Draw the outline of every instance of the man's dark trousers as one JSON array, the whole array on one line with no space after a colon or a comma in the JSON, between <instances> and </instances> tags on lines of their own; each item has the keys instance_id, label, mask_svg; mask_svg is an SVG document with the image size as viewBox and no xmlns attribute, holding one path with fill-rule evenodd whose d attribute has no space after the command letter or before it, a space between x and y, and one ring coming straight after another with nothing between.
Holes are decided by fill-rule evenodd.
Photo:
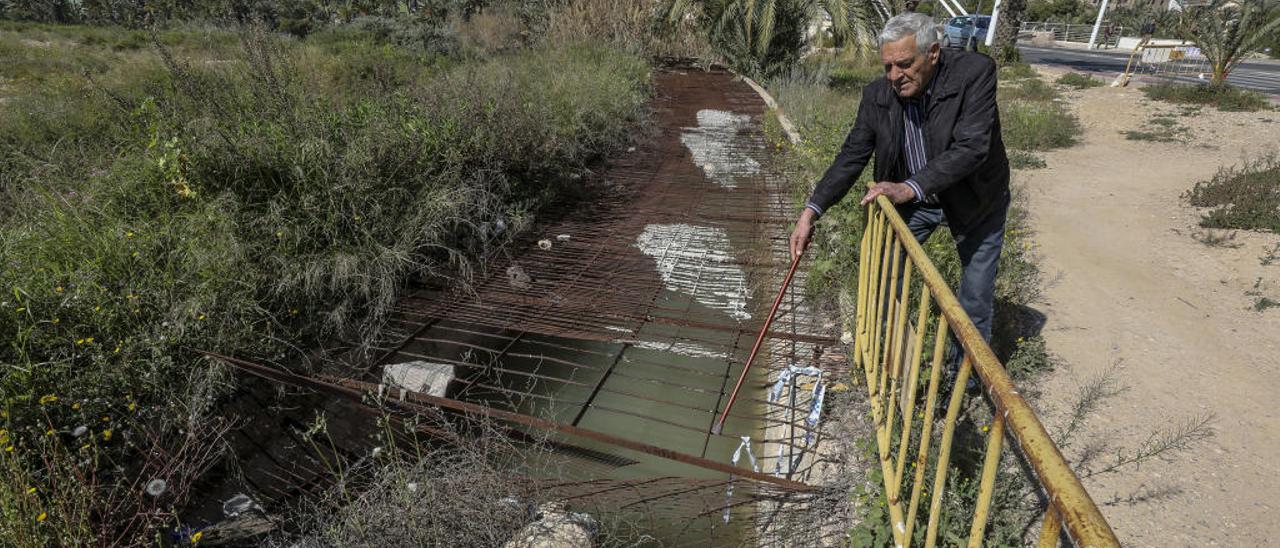
<instances>
[{"instance_id":1,"label":"man's dark trousers","mask_svg":"<svg viewBox=\"0 0 1280 548\"><path fill-rule=\"evenodd\" d=\"M952 231L962 268L962 277L957 293L958 300L984 338L990 342L992 330L994 290L1010 198L1007 193L1001 204L971 227L962 227L962 232ZM940 224L945 223L945 215L941 207L920 202L897 205L898 211L917 240L922 245ZM963 354L952 331L951 350L948 355L948 373L952 375L957 371Z\"/></svg>"}]
</instances>

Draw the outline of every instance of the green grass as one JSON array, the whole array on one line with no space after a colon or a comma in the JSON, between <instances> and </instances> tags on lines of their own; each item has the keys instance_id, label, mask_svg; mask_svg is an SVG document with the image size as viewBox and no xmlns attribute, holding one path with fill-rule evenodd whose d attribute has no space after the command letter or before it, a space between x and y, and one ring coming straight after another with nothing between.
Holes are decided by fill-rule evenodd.
<instances>
[{"instance_id":1,"label":"green grass","mask_svg":"<svg viewBox=\"0 0 1280 548\"><path fill-rule=\"evenodd\" d=\"M1035 101L1013 100L1001 103L1001 121L1004 130L1003 135L1006 146L1011 149L1029 151L1045 151L1072 146L1077 143L1082 130L1076 117L1060 104L1053 101Z\"/></svg>"},{"instance_id":2,"label":"green grass","mask_svg":"<svg viewBox=\"0 0 1280 548\"><path fill-rule=\"evenodd\" d=\"M1144 123L1143 129L1124 131L1127 140L1158 142L1187 142L1190 137L1190 130L1185 126L1180 125L1177 120L1168 116L1155 116Z\"/></svg>"},{"instance_id":3,"label":"green grass","mask_svg":"<svg viewBox=\"0 0 1280 548\"><path fill-rule=\"evenodd\" d=\"M1144 94L1151 99L1177 104L1208 105L1223 111L1252 111L1272 110L1273 106L1267 97L1259 93L1238 88L1230 85L1216 86L1205 84L1186 85L1166 82L1142 87Z\"/></svg>"},{"instance_id":4,"label":"green grass","mask_svg":"<svg viewBox=\"0 0 1280 548\"><path fill-rule=\"evenodd\" d=\"M273 35L208 30L176 39L165 58L149 47L117 48L132 31L45 27L0 31L1 73L12 82L0 107L0 275L0 329L11 335L0 349L0 424L4 439L0 478L22 477L27 471L92 451L102 471L94 486L54 505L46 498L47 520L39 527L23 492L0 490L0 537L12 532L30 546L90 542L125 545L155 533L132 526L172 526L171 515L154 508L182 506L179 495L154 501L138 497L135 480L159 463L192 475L182 462L157 463L147 455L173 455L179 429L198 435L185 420L204 421L203 410L225 384L208 363L188 350L200 348L288 363L322 340L359 347L376 342L388 310L411 276L451 278L466 274L473 260L533 221L543 206L576 193L575 179L599 159L625 145L644 122L650 69L644 58L601 46L524 50L489 59L446 57L367 40L305 42ZM35 479L40 494L83 480L69 473ZM88 424L95 443L80 450L70 432ZM109 508L97 506L109 496L125 502Z\"/></svg>"},{"instance_id":5,"label":"green grass","mask_svg":"<svg viewBox=\"0 0 1280 548\"><path fill-rule=\"evenodd\" d=\"M1059 77L1055 82L1058 84L1078 89L1084 89L1102 86L1104 83L1100 80L1089 74L1067 73Z\"/></svg>"},{"instance_id":6,"label":"green grass","mask_svg":"<svg viewBox=\"0 0 1280 548\"><path fill-rule=\"evenodd\" d=\"M1183 195L1192 206L1211 209L1201 218L1201 227L1214 228L1280 231L1280 157L1274 153L1247 161L1241 165L1223 168L1210 180L1199 182Z\"/></svg>"},{"instance_id":7,"label":"green grass","mask_svg":"<svg viewBox=\"0 0 1280 548\"><path fill-rule=\"evenodd\" d=\"M1019 150L1009 150L1008 155L1011 169L1041 169L1047 167L1047 164L1043 158L1027 151Z\"/></svg>"}]
</instances>

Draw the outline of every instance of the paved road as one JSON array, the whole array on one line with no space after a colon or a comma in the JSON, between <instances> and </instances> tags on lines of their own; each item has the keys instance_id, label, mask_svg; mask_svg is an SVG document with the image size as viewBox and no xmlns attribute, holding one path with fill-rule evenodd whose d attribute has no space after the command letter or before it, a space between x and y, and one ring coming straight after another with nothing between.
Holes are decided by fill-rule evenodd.
<instances>
[{"instance_id":1,"label":"paved road","mask_svg":"<svg viewBox=\"0 0 1280 548\"><path fill-rule=\"evenodd\" d=\"M1022 45L1020 49L1026 62L1055 65L1068 67L1076 70L1117 74L1124 71L1130 52L1112 50L1108 51L1092 51L1064 48L1047 48ZM1242 88L1250 89L1274 96L1280 95L1280 62L1272 61L1251 61L1243 63L1228 76L1228 82ZM1199 81L1193 77L1179 77L1180 81L1194 82Z\"/></svg>"}]
</instances>

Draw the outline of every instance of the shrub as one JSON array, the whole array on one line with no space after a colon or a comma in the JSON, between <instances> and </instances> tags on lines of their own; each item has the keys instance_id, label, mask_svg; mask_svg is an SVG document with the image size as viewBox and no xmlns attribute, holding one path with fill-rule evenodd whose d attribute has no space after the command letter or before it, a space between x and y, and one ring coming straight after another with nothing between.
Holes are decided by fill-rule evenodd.
<instances>
[{"instance_id":1,"label":"shrub","mask_svg":"<svg viewBox=\"0 0 1280 548\"><path fill-rule=\"evenodd\" d=\"M1280 231L1280 156L1273 154L1247 161L1242 166L1222 168L1211 180L1196 183L1184 196L1193 206L1212 208L1201 220L1201 227Z\"/></svg>"},{"instance_id":2,"label":"shrub","mask_svg":"<svg viewBox=\"0 0 1280 548\"><path fill-rule=\"evenodd\" d=\"M1084 89L1102 86L1103 82L1089 74L1071 73L1067 73L1059 77L1056 81L1056 83L1077 89Z\"/></svg>"},{"instance_id":3,"label":"shrub","mask_svg":"<svg viewBox=\"0 0 1280 548\"><path fill-rule=\"evenodd\" d=\"M1034 102L1015 100L1001 103L1001 120L1005 145L1009 148L1028 151L1043 151L1071 146L1077 142L1081 131L1078 119L1061 105L1050 102Z\"/></svg>"},{"instance_id":4,"label":"shrub","mask_svg":"<svg viewBox=\"0 0 1280 548\"><path fill-rule=\"evenodd\" d=\"M1261 94L1227 85L1215 86L1207 84L1186 85L1166 82L1142 87L1143 92L1148 98L1173 103L1211 105L1223 111L1249 111L1269 110L1273 108L1269 100Z\"/></svg>"}]
</instances>

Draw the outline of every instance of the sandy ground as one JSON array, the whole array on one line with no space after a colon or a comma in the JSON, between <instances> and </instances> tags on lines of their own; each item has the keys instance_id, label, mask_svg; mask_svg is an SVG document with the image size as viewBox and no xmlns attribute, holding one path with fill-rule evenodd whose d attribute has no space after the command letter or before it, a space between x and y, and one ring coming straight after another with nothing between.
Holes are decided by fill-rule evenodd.
<instances>
[{"instance_id":1,"label":"sandy ground","mask_svg":"<svg viewBox=\"0 0 1280 548\"><path fill-rule=\"evenodd\" d=\"M1114 378L1125 391L1104 401L1067 453L1073 459L1087 442L1108 447L1093 469L1141 446L1151 433L1212 412L1214 435L1183 452L1111 474L1086 478L1084 483L1123 542L1131 546L1267 546L1280 542L1280 397L1280 310L1251 311L1256 292L1280 301L1280 264L1261 266L1260 257L1280 240L1276 234L1239 232L1230 247L1209 247L1195 238L1199 213L1180 198L1185 190L1245 156L1280 148L1280 113L1220 113L1210 109L1197 116L1180 117L1181 107L1147 101L1139 90L1103 87L1067 94L1086 130L1081 145L1046 155L1048 169L1020 172L1016 179L1026 187L1047 285L1041 311L1048 317L1042 333L1063 364L1044 379L1042 404L1050 432L1059 426L1081 383L1115 365ZM1142 129L1146 119L1166 112L1190 129L1187 143L1156 143L1127 140L1121 131ZM1154 494L1148 501L1129 500ZM1052 78L1061 72L1044 70Z\"/></svg>"}]
</instances>

